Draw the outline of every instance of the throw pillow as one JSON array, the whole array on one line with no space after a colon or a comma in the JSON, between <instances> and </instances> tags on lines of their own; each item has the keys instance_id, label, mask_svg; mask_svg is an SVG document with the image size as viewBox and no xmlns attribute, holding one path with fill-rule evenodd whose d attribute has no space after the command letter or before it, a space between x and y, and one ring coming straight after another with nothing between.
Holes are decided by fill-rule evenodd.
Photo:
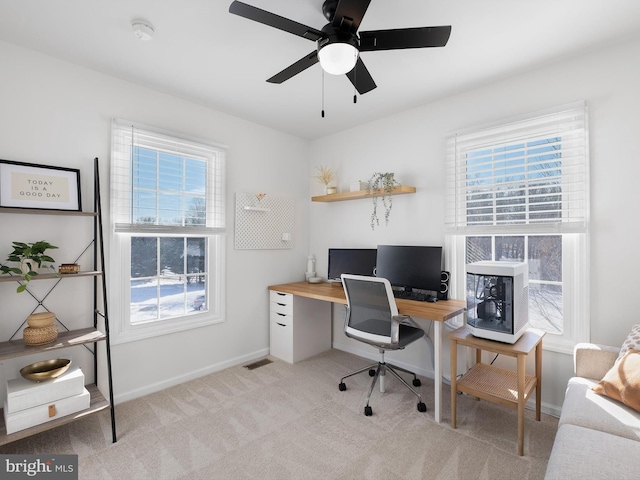
<instances>
[{"instance_id":1,"label":"throw pillow","mask_svg":"<svg viewBox=\"0 0 640 480\"><path fill-rule=\"evenodd\" d=\"M640 351L633 349L628 349L624 356L608 371L600 382L592 388L596 393L601 394L621 402L639 412L640 412Z\"/></svg>"},{"instance_id":2,"label":"throw pillow","mask_svg":"<svg viewBox=\"0 0 640 480\"><path fill-rule=\"evenodd\" d=\"M632 348L636 350L640 350L640 324L633 326L631 331L623 343L618 357L616 361L619 361L624 355L628 349Z\"/></svg>"}]
</instances>

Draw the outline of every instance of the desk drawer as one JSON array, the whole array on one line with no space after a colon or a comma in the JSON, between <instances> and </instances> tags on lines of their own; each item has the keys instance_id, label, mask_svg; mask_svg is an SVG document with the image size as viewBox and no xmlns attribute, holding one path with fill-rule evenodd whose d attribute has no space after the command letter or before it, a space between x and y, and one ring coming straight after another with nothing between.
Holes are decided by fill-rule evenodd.
<instances>
[{"instance_id":1,"label":"desk drawer","mask_svg":"<svg viewBox=\"0 0 640 480\"><path fill-rule=\"evenodd\" d=\"M291 304L282 304L284 303L271 302L270 305L270 312L275 313L277 313L287 315L292 315L293 313L293 305Z\"/></svg>"},{"instance_id":2,"label":"desk drawer","mask_svg":"<svg viewBox=\"0 0 640 480\"><path fill-rule=\"evenodd\" d=\"M276 323L288 326L292 326L293 322L293 317L291 314L287 314L279 312L271 311L270 314L270 320L272 323Z\"/></svg>"},{"instance_id":3,"label":"desk drawer","mask_svg":"<svg viewBox=\"0 0 640 480\"><path fill-rule=\"evenodd\" d=\"M294 349L293 340L293 333L292 316L283 316L272 313L270 323L270 355L281 359L292 364L294 362L293 353Z\"/></svg>"},{"instance_id":4,"label":"desk drawer","mask_svg":"<svg viewBox=\"0 0 640 480\"><path fill-rule=\"evenodd\" d=\"M275 291L270 291L270 302L275 302L275 303L291 305L293 304L293 296L294 295Z\"/></svg>"}]
</instances>

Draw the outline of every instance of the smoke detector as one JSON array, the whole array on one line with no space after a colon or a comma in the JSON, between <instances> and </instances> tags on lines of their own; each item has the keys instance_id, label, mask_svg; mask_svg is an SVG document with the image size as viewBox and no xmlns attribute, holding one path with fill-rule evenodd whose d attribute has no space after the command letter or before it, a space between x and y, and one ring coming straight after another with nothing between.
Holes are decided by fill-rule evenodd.
<instances>
[{"instance_id":1,"label":"smoke detector","mask_svg":"<svg viewBox=\"0 0 640 480\"><path fill-rule=\"evenodd\" d=\"M133 31L137 38L143 41L148 41L153 37L154 31L154 27L148 21L142 20L135 20L131 23Z\"/></svg>"}]
</instances>

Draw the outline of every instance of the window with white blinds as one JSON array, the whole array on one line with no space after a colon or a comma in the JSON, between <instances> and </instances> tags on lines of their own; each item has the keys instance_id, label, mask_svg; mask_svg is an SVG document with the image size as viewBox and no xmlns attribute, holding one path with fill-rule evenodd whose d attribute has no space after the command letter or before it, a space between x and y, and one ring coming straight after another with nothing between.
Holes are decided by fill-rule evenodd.
<instances>
[{"instance_id":1,"label":"window with white blinds","mask_svg":"<svg viewBox=\"0 0 640 480\"><path fill-rule=\"evenodd\" d=\"M114 120L112 124L111 197L112 234L111 253L113 305L120 312L114 330L114 343L138 340L224 321L225 167L225 147L121 120Z\"/></svg>"},{"instance_id":2,"label":"window with white blinds","mask_svg":"<svg viewBox=\"0 0 640 480\"><path fill-rule=\"evenodd\" d=\"M589 340L589 280L588 270L589 170L587 109L584 102L577 102L494 125L477 127L450 136L447 141L445 233L447 245L446 268L452 273L450 291L461 298L465 295L466 264L483 260L527 262L529 274L529 324L547 332L544 348L570 354L576 342Z\"/></svg>"},{"instance_id":3,"label":"window with white blinds","mask_svg":"<svg viewBox=\"0 0 640 480\"><path fill-rule=\"evenodd\" d=\"M223 231L225 227L225 148L195 140L181 138L147 127L120 120L114 120L112 127L111 203L115 232L143 233L181 231L208 233Z\"/></svg>"},{"instance_id":4,"label":"window with white blinds","mask_svg":"<svg viewBox=\"0 0 640 480\"><path fill-rule=\"evenodd\" d=\"M588 217L588 144L586 108L584 103L570 105L547 113L497 126L488 127L453 135L447 140L447 209L445 219L447 230L452 233L505 231L534 232L586 232Z\"/></svg>"}]
</instances>

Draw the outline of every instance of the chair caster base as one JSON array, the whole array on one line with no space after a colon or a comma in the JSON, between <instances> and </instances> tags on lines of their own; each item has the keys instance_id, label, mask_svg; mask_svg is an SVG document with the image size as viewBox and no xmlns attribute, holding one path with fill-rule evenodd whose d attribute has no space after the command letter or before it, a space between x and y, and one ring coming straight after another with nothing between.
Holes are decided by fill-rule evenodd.
<instances>
[{"instance_id":1,"label":"chair caster base","mask_svg":"<svg viewBox=\"0 0 640 480\"><path fill-rule=\"evenodd\" d=\"M364 411L365 416L372 416L372 409L369 405L365 406Z\"/></svg>"},{"instance_id":2,"label":"chair caster base","mask_svg":"<svg viewBox=\"0 0 640 480\"><path fill-rule=\"evenodd\" d=\"M426 412L427 410L427 408L424 402L420 402L417 404L417 408L419 412Z\"/></svg>"},{"instance_id":3,"label":"chair caster base","mask_svg":"<svg viewBox=\"0 0 640 480\"><path fill-rule=\"evenodd\" d=\"M421 383L420 379L415 378L412 383L413 383L413 386L418 387L422 386L421 385Z\"/></svg>"},{"instance_id":4,"label":"chair caster base","mask_svg":"<svg viewBox=\"0 0 640 480\"><path fill-rule=\"evenodd\" d=\"M346 389L346 384L344 382L340 382L342 383L339 383L339 390L341 391L345 391Z\"/></svg>"}]
</instances>

